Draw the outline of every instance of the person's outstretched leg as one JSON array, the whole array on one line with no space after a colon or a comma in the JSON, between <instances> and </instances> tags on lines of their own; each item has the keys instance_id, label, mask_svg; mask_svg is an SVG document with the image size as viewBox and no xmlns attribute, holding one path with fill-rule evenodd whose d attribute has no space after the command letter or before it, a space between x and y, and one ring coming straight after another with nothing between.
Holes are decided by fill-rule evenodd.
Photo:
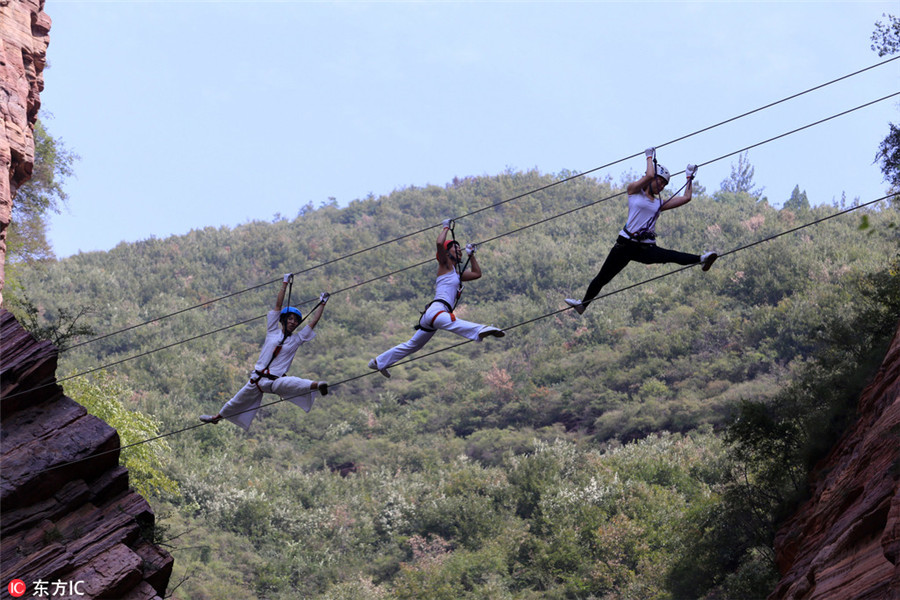
<instances>
[{"instance_id":1,"label":"person's outstretched leg","mask_svg":"<svg viewBox=\"0 0 900 600\"><path fill-rule=\"evenodd\" d=\"M429 317L429 321L433 321L434 327L447 331L474 341L480 342L486 337L504 337L505 333L499 328L472 322L463 319L457 318L446 312L441 312L435 317Z\"/></svg>"},{"instance_id":2,"label":"person's outstretched leg","mask_svg":"<svg viewBox=\"0 0 900 600\"><path fill-rule=\"evenodd\" d=\"M701 263L701 255L687 253L661 248L655 245L650 245L642 252L635 254L632 259L643 264L658 264L673 263L686 266Z\"/></svg>"},{"instance_id":3,"label":"person's outstretched leg","mask_svg":"<svg viewBox=\"0 0 900 600\"><path fill-rule=\"evenodd\" d=\"M405 357L421 349L431 338L435 332L418 329L411 339L404 343L396 346L388 350L369 362L369 367L380 372L386 377L390 377L388 368Z\"/></svg>"},{"instance_id":4,"label":"person's outstretched leg","mask_svg":"<svg viewBox=\"0 0 900 600\"><path fill-rule=\"evenodd\" d=\"M283 399L291 402L300 407L307 412L311 410L314 399L313 391L318 391L322 395L326 395L328 391L326 382L314 381L302 378L291 376L284 376L277 379L271 383L271 392L276 394ZM262 389L269 391L265 388Z\"/></svg>"},{"instance_id":5,"label":"person's outstretched leg","mask_svg":"<svg viewBox=\"0 0 900 600\"><path fill-rule=\"evenodd\" d=\"M224 405L216 415L201 415L200 420L206 423L214 424L225 418L247 430L252 421L261 402L263 394L257 386L248 382Z\"/></svg>"},{"instance_id":6,"label":"person's outstretched leg","mask_svg":"<svg viewBox=\"0 0 900 600\"><path fill-rule=\"evenodd\" d=\"M590 302L599 294L603 287L611 281L617 274L621 272L631 259L631 253L626 244L630 244L633 242L626 242L618 241L610 251L600 270L588 286L583 298L580 302L573 299L566 299L566 303L573 307L578 314L582 314Z\"/></svg>"}]
</instances>

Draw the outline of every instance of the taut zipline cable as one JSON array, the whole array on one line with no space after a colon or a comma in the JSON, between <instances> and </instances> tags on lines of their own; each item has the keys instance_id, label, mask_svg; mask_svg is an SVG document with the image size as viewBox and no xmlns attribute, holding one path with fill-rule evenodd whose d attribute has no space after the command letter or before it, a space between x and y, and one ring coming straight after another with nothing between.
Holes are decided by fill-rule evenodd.
<instances>
[{"instance_id":1,"label":"taut zipline cable","mask_svg":"<svg viewBox=\"0 0 900 600\"><path fill-rule=\"evenodd\" d=\"M818 219L719 254L720 258L742 251L821 223L891 198L891 194L880 198L848 208ZM202 422L113 449L93 454L84 458L53 466L35 473L40 474L120 451L192 430L211 423ZM681 267L630 285L597 296L592 302L642 286L697 266L694 264ZM394 367L406 364L457 348L473 342L469 339L430 352L419 354L394 364ZM506 332L556 315L571 310L573 308L569 306L505 327ZM331 390L340 385L376 374L376 370L347 378L328 385ZM255 407L228 416L234 416L285 402L280 398L271 402L261 404Z\"/></svg>"},{"instance_id":2,"label":"taut zipline cable","mask_svg":"<svg viewBox=\"0 0 900 600\"><path fill-rule=\"evenodd\" d=\"M265 314L248 319L154 349L79 373L74 374L47 384L12 394L7 397L14 397L38 389L59 383L149 355L162 350L167 349L263 318ZM900 95L900 91L795 129L699 164L707 165L712 163L809 128L893 97ZM624 191L593 201L481 241L476 244L483 244L505 237L601 203L625 194ZM428 259L369 279L335 291L331 295L335 295L399 273L431 263L433 259ZM299 307L315 300L311 299L298 303ZM684 172L679 170L675 175Z\"/></svg>"},{"instance_id":3,"label":"taut zipline cable","mask_svg":"<svg viewBox=\"0 0 900 600\"><path fill-rule=\"evenodd\" d=\"M883 61L754 109L661 144L655 148L661 148L695 136L820 89L900 59L899 55ZM69 346L66 351L175 316L270 285L278 280L274 279L192 306L83 341ZM640 156L641 153L637 153L534 189L456 217L453 220L462 219L496 207L540 192ZM433 225L353 252L292 273L298 275L336 263L403 240L425 232L437 225Z\"/></svg>"},{"instance_id":4,"label":"taut zipline cable","mask_svg":"<svg viewBox=\"0 0 900 600\"><path fill-rule=\"evenodd\" d=\"M744 152L748 150L768 143L823 123L893 97L900 95L900 91L870 102L795 129L778 135L723 155L709 161L698 163L698 166L704 166ZM624 191L617 194L591 202L521 227L478 242L482 244L495 240L556 219L561 217L625 194ZM672 176L682 174L683 170L672 174Z\"/></svg>"}]
</instances>

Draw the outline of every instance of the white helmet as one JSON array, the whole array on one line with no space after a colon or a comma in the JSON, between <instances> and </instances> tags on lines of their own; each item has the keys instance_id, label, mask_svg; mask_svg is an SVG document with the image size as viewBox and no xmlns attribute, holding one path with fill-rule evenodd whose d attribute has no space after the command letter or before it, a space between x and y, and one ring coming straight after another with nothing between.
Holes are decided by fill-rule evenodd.
<instances>
[{"instance_id":1,"label":"white helmet","mask_svg":"<svg viewBox=\"0 0 900 600\"><path fill-rule=\"evenodd\" d=\"M668 184L670 178L670 174L667 168L660 164L656 164L656 175L663 178Z\"/></svg>"}]
</instances>

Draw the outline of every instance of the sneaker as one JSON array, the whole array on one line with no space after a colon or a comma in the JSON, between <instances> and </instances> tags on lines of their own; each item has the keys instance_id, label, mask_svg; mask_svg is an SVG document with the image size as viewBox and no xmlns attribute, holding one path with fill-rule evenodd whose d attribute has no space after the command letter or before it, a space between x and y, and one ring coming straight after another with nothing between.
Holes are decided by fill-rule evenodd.
<instances>
[{"instance_id":1,"label":"sneaker","mask_svg":"<svg viewBox=\"0 0 900 600\"><path fill-rule=\"evenodd\" d=\"M479 341L483 340L484 338L489 336L501 338L505 336L505 332L498 328L491 326L487 326L479 332Z\"/></svg>"},{"instance_id":2,"label":"sneaker","mask_svg":"<svg viewBox=\"0 0 900 600\"><path fill-rule=\"evenodd\" d=\"M201 415L199 418L202 422L212 424L217 424L221 418L220 416L205 415Z\"/></svg>"},{"instance_id":3,"label":"sneaker","mask_svg":"<svg viewBox=\"0 0 900 600\"><path fill-rule=\"evenodd\" d=\"M376 360L374 358L369 361L368 366L371 369L379 371L385 378L390 378L391 376L387 368L378 368Z\"/></svg>"},{"instance_id":4,"label":"sneaker","mask_svg":"<svg viewBox=\"0 0 900 600\"><path fill-rule=\"evenodd\" d=\"M702 271L708 271L714 262L718 258L718 254L714 252L707 252L702 255L700 261L702 265Z\"/></svg>"},{"instance_id":5,"label":"sneaker","mask_svg":"<svg viewBox=\"0 0 900 600\"><path fill-rule=\"evenodd\" d=\"M324 396L328 394L328 383L323 381L319 381L316 388L322 396Z\"/></svg>"},{"instance_id":6,"label":"sneaker","mask_svg":"<svg viewBox=\"0 0 900 600\"><path fill-rule=\"evenodd\" d=\"M570 306L580 315L584 313L586 306L580 301L575 299L567 298L565 300L566 304Z\"/></svg>"}]
</instances>

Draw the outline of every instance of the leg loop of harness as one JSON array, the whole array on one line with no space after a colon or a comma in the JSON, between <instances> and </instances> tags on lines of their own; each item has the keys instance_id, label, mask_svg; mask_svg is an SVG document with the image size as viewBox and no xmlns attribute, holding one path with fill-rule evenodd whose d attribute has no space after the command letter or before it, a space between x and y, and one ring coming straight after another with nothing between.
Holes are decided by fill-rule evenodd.
<instances>
[{"instance_id":1,"label":"leg loop of harness","mask_svg":"<svg viewBox=\"0 0 900 600\"><path fill-rule=\"evenodd\" d=\"M432 331L434 331L434 323L438 316L445 313L450 316L451 321L456 321L456 317L455 317L454 313L443 310L439 310L434 316L431 320L430 325Z\"/></svg>"},{"instance_id":2,"label":"leg loop of harness","mask_svg":"<svg viewBox=\"0 0 900 600\"><path fill-rule=\"evenodd\" d=\"M259 381L264 378L272 381L277 380L279 376L269 373L268 370L264 371L255 370L250 379L250 383L254 385L261 393L265 393L259 385Z\"/></svg>"},{"instance_id":3,"label":"leg loop of harness","mask_svg":"<svg viewBox=\"0 0 900 600\"><path fill-rule=\"evenodd\" d=\"M414 327L414 329L429 332L433 332L437 330L434 327L434 323L438 316L443 313L449 314L451 321L455 321L456 317L453 313L453 308L445 300L437 299L429 303L421 314L418 322ZM441 304L447 309L438 311L431 320L428 326L422 325L422 320L429 309L435 303Z\"/></svg>"}]
</instances>

